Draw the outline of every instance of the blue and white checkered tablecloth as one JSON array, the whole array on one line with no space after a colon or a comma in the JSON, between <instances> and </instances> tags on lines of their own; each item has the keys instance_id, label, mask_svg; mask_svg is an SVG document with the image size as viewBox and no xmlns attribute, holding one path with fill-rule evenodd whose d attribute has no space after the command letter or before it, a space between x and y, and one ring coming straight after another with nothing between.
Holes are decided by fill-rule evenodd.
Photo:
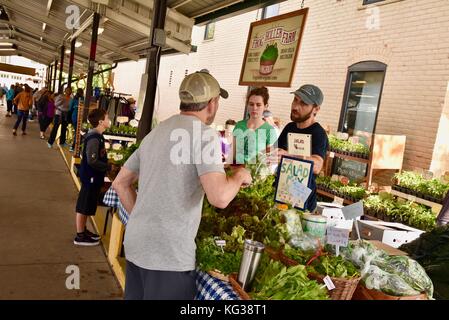
<instances>
[{"instance_id":1,"label":"blue and white checkered tablecloth","mask_svg":"<svg viewBox=\"0 0 449 320\"><path fill-rule=\"evenodd\" d=\"M194 300L240 300L240 298L229 283L220 280L214 277L203 271L197 270L197 276L196 283L198 292Z\"/></svg>"},{"instance_id":2,"label":"blue and white checkered tablecloth","mask_svg":"<svg viewBox=\"0 0 449 320\"><path fill-rule=\"evenodd\" d=\"M197 274L196 283L198 292L195 298L197 300L240 300L238 295L229 283L222 281L214 277L203 271L197 270ZM114 208L118 208L118 215L121 222L126 226L129 218L129 214L122 205L116 192L112 187L110 187L103 198L103 202L108 206Z\"/></svg>"},{"instance_id":3,"label":"blue and white checkered tablecloth","mask_svg":"<svg viewBox=\"0 0 449 320\"><path fill-rule=\"evenodd\" d=\"M106 193L103 199L103 203L110 207L114 208L118 208L118 216L121 222L126 226L128 222L129 216L128 212L125 209L119 199L118 195L112 186L111 186Z\"/></svg>"}]
</instances>

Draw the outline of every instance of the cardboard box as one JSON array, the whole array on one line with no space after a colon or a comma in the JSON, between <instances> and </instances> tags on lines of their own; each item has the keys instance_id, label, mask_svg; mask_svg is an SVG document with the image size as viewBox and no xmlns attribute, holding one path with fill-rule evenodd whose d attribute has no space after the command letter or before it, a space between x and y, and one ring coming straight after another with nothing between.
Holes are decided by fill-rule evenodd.
<instances>
[{"instance_id":1,"label":"cardboard box","mask_svg":"<svg viewBox=\"0 0 449 320\"><path fill-rule=\"evenodd\" d=\"M327 217L327 227L331 226L333 227L345 229L352 230L353 226L353 220L345 220L341 209L343 206L335 203L331 203L319 202L317 205L317 212L321 215Z\"/></svg>"},{"instance_id":2,"label":"cardboard box","mask_svg":"<svg viewBox=\"0 0 449 320\"><path fill-rule=\"evenodd\" d=\"M382 221L375 221L359 220L358 223L361 238L368 240L377 240L382 242L392 247L397 248L404 244L412 241L418 238L424 231L419 230L399 223L386 222ZM354 229L352 233L353 239L357 235L354 225Z\"/></svg>"}]
</instances>

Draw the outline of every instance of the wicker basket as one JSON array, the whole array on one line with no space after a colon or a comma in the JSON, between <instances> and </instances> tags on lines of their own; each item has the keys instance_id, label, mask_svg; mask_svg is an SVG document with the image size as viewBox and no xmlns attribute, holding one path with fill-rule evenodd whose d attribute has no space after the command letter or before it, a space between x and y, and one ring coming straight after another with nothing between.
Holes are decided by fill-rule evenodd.
<instances>
[{"instance_id":1,"label":"wicker basket","mask_svg":"<svg viewBox=\"0 0 449 320\"><path fill-rule=\"evenodd\" d=\"M371 289L366 288L361 282L357 287L355 292L354 292L352 300L428 300L427 294L423 294L412 296L393 296L389 295L377 290Z\"/></svg>"},{"instance_id":2,"label":"wicker basket","mask_svg":"<svg viewBox=\"0 0 449 320\"><path fill-rule=\"evenodd\" d=\"M229 282L229 276L225 275L218 270L210 270L206 272L211 276L220 280L224 282Z\"/></svg>"},{"instance_id":3,"label":"wicker basket","mask_svg":"<svg viewBox=\"0 0 449 320\"><path fill-rule=\"evenodd\" d=\"M237 274L235 273L231 273L233 274L229 275L229 281L231 285L234 290L239 296L242 300L251 300L251 298L248 293L244 290L238 282L237 279Z\"/></svg>"},{"instance_id":4,"label":"wicker basket","mask_svg":"<svg viewBox=\"0 0 449 320\"><path fill-rule=\"evenodd\" d=\"M330 277L335 286L335 289L329 291L329 295L332 300L351 300L361 278L360 277L348 279L344 278L338 278ZM280 259L283 264L287 266L294 266L299 264L298 262L288 257L283 253L280 254ZM314 274L309 273L308 276L310 279L315 280L321 283L324 283L324 277L326 277L322 275Z\"/></svg>"},{"instance_id":5,"label":"wicker basket","mask_svg":"<svg viewBox=\"0 0 449 320\"><path fill-rule=\"evenodd\" d=\"M329 291L329 295L332 300L352 300L353 295L356 290L361 278L360 277L348 279L344 278L340 278L330 277L335 286L335 289ZM311 279L316 280L321 283L324 283L325 276L316 274L309 273L308 276Z\"/></svg>"}]
</instances>

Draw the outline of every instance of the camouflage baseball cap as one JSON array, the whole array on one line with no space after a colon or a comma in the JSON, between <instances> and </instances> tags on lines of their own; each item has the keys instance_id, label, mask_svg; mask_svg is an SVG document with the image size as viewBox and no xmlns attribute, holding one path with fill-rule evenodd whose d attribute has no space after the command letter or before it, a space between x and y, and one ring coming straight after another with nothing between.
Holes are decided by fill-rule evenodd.
<instances>
[{"instance_id":1,"label":"camouflage baseball cap","mask_svg":"<svg viewBox=\"0 0 449 320\"><path fill-rule=\"evenodd\" d=\"M181 102L186 103L202 103L207 102L212 99L216 97L220 96L226 99L229 95L227 91L221 88L218 82L207 70L203 69L204 70L187 75L182 82L179 89L179 95Z\"/></svg>"}]
</instances>

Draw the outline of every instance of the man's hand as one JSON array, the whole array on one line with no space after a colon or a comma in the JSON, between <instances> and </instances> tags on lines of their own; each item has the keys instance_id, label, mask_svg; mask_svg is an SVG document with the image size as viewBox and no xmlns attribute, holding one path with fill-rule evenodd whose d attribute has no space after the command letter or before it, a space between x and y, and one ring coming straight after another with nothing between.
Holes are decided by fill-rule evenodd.
<instances>
[{"instance_id":1,"label":"man's hand","mask_svg":"<svg viewBox=\"0 0 449 320\"><path fill-rule=\"evenodd\" d=\"M276 148L276 149L271 150L269 155L268 158L268 162L272 164L275 163L277 164L280 163L282 156L287 155L288 155L288 152L285 150L280 148Z\"/></svg>"},{"instance_id":2,"label":"man's hand","mask_svg":"<svg viewBox=\"0 0 449 320\"><path fill-rule=\"evenodd\" d=\"M242 186L249 186L252 182L252 178L249 170L248 170L244 168L240 167L238 168L233 170L233 175L235 176L242 181Z\"/></svg>"}]
</instances>

